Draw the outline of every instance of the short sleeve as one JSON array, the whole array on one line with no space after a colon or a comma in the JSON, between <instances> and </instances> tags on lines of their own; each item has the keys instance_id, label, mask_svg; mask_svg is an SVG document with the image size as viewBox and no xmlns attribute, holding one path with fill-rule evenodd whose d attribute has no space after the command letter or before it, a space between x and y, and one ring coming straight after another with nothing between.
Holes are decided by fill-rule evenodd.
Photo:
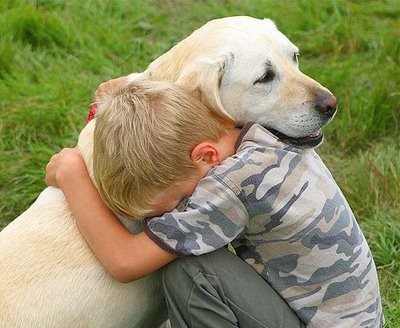
<instances>
[{"instance_id":1,"label":"short sleeve","mask_svg":"<svg viewBox=\"0 0 400 328\"><path fill-rule=\"evenodd\" d=\"M166 250L179 256L195 255L199 255L213 251L226 245L243 232L248 222L248 214L245 207L238 197L237 192L223 181L212 176L208 176L201 180L189 200L187 208L181 212L176 210L170 213L166 213L161 217L152 218L147 221L146 234L161 247Z\"/></svg>"}]
</instances>

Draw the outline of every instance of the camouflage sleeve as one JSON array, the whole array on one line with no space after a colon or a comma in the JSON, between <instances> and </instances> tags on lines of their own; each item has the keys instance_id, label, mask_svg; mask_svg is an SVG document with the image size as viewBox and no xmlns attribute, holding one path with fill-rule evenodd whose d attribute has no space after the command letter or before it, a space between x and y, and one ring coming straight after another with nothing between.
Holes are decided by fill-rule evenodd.
<instances>
[{"instance_id":1,"label":"camouflage sleeve","mask_svg":"<svg viewBox=\"0 0 400 328\"><path fill-rule=\"evenodd\" d=\"M195 191L189 200L187 208L181 212L176 210L159 217L148 220L145 231L148 236L162 248L179 256L195 255L199 255L213 251L226 245L243 232L248 222L248 214L245 207L238 197L234 186L228 186L224 181L220 181L212 176L208 176L200 181Z\"/></svg>"}]
</instances>

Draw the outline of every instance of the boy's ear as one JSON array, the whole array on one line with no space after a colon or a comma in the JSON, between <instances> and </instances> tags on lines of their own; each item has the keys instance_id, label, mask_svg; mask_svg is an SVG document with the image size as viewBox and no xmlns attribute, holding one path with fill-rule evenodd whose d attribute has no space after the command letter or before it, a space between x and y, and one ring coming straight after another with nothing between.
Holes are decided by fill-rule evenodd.
<instances>
[{"instance_id":1,"label":"boy's ear","mask_svg":"<svg viewBox=\"0 0 400 328\"><path fill-rule=\"evenodd\" d=\"M192 150L191 157L191 159L196 163L201 165L206 164L213 166L217 165L221 162L222 158L222 156L219 150L211 143L207 142L203 142L199 144Z\"/></svg>"}]
</instances>

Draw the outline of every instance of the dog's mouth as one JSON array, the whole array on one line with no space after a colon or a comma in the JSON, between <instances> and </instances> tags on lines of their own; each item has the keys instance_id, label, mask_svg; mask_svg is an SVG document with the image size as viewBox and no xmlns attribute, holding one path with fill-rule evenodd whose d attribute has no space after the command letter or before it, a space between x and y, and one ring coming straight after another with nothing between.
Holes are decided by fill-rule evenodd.
<instances>
[{"instance_id":1,"label":"dog's mouth","mask_svg":"<svg viewBox=\"0 0 400 328\"><path fill-rule=\"evenodd\" d=\"M323 134L321 129L319 129L313 132L309 135L305 137L296 138L288 136L275 129L268 128L268 130L281 140L286 143L287 143L300 147L310 148L318 146L322 141L323 139Z\"/></svg>"}]
</instances>

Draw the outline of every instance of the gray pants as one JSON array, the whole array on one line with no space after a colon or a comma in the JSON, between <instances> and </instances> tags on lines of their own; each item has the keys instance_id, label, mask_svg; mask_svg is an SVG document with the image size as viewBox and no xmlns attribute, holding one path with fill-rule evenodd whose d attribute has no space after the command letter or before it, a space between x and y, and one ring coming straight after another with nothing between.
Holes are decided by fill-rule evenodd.
<instances>
[{"instance_id":1,"label":"gray pants","mask_svg":"<svg viewBox=\"0 0 400 328\"><path fill-rule=\"evenodd\" d=\"M230 252L225 247L211 253L196 257L189 257L175 260L165 268L163 276L164 291L168 307L169 318L172 328L184 328L188 327L201 328L229 328L233 327L252 328L266 328L279 327L283 328L300 327L305 327L288 305L272 288L268 283L247 264L242 260Z\"/></svg>"}]
</instances>

